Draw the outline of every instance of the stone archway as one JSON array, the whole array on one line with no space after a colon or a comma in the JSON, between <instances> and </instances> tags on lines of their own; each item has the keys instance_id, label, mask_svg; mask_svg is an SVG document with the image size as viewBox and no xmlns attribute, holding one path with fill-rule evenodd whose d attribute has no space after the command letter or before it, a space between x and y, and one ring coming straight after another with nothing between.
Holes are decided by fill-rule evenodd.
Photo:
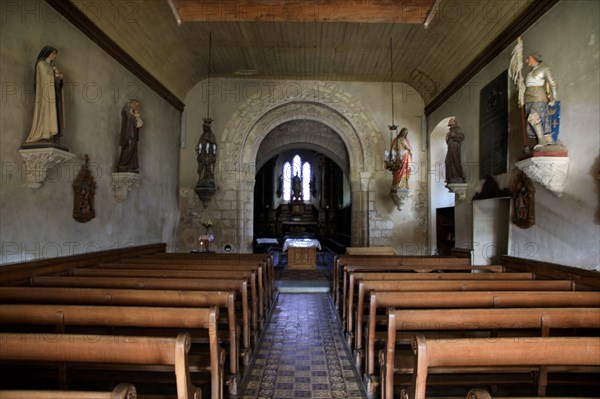
<instances>
[{"instance_id":1,"label":"stone archway","mask_svg":"<svg viewBox=\"0 0 600 399\"><path fill-rule=\"evenodd\" d=\"M251 251L252 247L253 221L253 194L257 155L261 142L272 129L285 122L300 119L317 121L327 126L337 133L346 146L350 161L349 176L352 194L352 246L368 246L369 230L369 201L374 198L374 188L371 183L382 164L383 143L382 136L378 133L373 121L356 99L336 88L328 91L326 98L320 97L315 90L315 82L286 82L271 88L267 94L260 93L246 100L232 116L225 126L220 146L218 191L216 202L223 219L233 219L227 223L229 230L221 233L236 237L237 244L235 250L240 252ZM293 95L288 94L293 88Z\"/></svg>"}]
</instances>

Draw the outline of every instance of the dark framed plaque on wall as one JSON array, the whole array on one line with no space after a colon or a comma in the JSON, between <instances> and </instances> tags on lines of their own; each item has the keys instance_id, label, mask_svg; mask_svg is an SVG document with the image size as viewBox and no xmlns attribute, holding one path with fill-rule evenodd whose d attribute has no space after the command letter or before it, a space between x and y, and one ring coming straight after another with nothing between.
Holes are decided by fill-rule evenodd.
<instances>
[{"instance_id":1,"label":"dark framed plaque on wall","mask_svg":"<svg viewBox=\"0 0 600 399\"><path fill-rule=\"evenodd\" d=\"M508 74L506 70L482 89L480 93L480 126L479 155L480 161L479 174L479 178L482 179L507 172L508 138Z\"/></svg>"}]
</instances>

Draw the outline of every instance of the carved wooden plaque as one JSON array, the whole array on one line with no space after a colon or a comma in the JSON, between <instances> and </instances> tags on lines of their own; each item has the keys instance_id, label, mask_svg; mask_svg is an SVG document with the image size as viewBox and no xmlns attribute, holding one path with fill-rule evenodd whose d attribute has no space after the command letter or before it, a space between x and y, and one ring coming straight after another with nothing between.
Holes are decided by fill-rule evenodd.
<instances>
[{"instance_id":1,"label":"carved wooden plaque","mask_svg":"<svg viewBox=\"0 0 600 399\"><path fill-rule=\"evenodd\" d=\"M73 184L74 194L73 218L79 222L84 223L89 221L95 218L94 199L95 189L96 187L93 176L89 169L88 164L89 159L86 153L84 157L84 162Z\"/></svg>"},{"instance_id":2,"label":"carved wooden plaque","mask_svg":"<svg viewBox=\"0 0 600 399\"><path fill-rule=\"evenodd\" d=\"M535 224L535 188L533 183L523 172L519 172L512 186L513 212L512 219L513 223L522 228L529 228Z\"/></svg>"}]
</instances>

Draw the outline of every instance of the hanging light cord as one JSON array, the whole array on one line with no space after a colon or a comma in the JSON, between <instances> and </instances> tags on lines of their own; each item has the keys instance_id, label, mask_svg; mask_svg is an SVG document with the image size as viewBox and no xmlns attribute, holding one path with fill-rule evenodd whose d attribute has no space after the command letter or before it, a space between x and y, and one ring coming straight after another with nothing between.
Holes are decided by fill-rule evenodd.
<instances>
[{"instance_id":1,"label":"hanging light cord","mask_svg":"<svg viewBox=\"0 0 600 399\"><path fill-rule=\"evenodd\" d=\"M394 101L393 72L393 56L392 43L392 39L390 36L390 71L391 91L391 95L392 115L392 126L395 126L394 119Z\"/></svg>"},{"instance_id":2,"label":"hanging light cord","mask_svg":"<svg viewBox=\"0 0 600 399\"><path fill-rule=\"evenodd\" d=\"M208 84L207 105L207 118L210 119L210 98L211 88L210 84L211 72L211 60L212 40L212 36L210 31L209 34L209 44L208 65Z\"/></svg>"}]
</instances>

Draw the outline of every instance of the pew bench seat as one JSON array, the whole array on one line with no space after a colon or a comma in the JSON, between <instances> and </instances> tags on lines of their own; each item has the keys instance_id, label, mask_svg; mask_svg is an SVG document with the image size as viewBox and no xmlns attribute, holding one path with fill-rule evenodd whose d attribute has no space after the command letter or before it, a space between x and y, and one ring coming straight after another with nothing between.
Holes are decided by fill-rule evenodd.
<instances>
[{"instance_id":1,"label":"pew bench seat","mask_svg":"<svg viewBox=\"0 0 600 399\"><path fill-rule=\"evenodd\" d=\"M131 384L120 383L112 391L76 391L54 390L0 390L0 398L5 399L137 399L137 393L135 387Z\"/></svg>"}]
</instances>

